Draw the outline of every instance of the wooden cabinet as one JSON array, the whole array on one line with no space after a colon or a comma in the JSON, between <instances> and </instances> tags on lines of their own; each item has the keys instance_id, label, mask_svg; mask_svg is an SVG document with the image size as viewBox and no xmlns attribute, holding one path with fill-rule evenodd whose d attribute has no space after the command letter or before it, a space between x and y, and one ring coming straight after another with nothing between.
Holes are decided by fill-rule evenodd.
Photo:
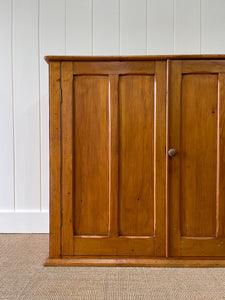
<instances>
[{"instance_id":1,"label":"wooden cabinet","mask_svg":"<svg viewBox=\"0 0 225 300\"><path fill-rule=\"evenodd\" d=\"M50 242L49 257L44 265L126 265L159 266L225 266L225 92L225 57L208 56L152 57L45 57L49 64L50 82Z\"/></svg>"}]
</instances>

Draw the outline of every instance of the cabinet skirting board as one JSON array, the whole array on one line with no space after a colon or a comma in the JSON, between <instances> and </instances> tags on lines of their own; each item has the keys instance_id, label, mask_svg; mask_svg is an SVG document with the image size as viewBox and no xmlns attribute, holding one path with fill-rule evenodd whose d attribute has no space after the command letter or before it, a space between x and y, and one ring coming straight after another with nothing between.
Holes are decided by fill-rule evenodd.
<instances>
[{"instance_id":1,"label":"cabinet skirting board","mask_svg":"<svg viewBox=\"0 0 225 300\"><path fill-rule=\"evenodd\" d=\"M127 258L121 257L115 256L117 257L112 257L108 258L104 257L100 258L94 257L65 258L54 258L56 259L47 258L44 266L107 266L112 267L118 266L129 267L127 266L134 267L178 267L186 268L197 267L207 267L205 268L214 267L225 267L225 257L218 258L196 257L198 258L193 257L177 258L150 258L146 257L146 258L141 257L141 258L136 257L132 258Z\"/></svg>"}]
</instances>

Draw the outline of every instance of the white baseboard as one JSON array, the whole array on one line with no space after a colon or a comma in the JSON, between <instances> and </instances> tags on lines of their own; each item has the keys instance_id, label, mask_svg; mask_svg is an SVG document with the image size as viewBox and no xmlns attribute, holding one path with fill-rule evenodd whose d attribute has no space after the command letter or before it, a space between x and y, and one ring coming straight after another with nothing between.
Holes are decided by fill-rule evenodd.
<instances>
[{"instance_id":1,"label":"white baseboard","mask_svg":"<svg viewBox=\"0 0 225 300\"><path fill-rule=\"evenodd\" d=\"M19 212L7 211L0 211L0 233L49 233L49 212L47 211L23 211Z\"/></svg>"}]
</instances>

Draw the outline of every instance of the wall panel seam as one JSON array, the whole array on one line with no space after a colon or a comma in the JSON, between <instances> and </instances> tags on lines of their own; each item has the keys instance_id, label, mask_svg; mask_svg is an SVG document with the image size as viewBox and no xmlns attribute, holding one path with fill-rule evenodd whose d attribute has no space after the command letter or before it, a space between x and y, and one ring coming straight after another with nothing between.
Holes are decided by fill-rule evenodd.
<instances>
[{"instance_id":1,"label":"wall panel seam","mask_svg":"<svg viewBox=\"0 0 225 300\"><path fill-rule=\"evenodd\" d=\"M14 82L13 78L14 74L13 65L13 0L11 0L11 74L11 79L12 87L11 85L12 101L12 123L13 145L13 208L15 212L15 205L16 207L15 200L16 202L15 195L15 125L14 100Z\"/></svg>"},{"instance_id":2,"label":"wall panel seam","mask_svg":"<svg viewBox=\"0 0 225 300\"><path fill-rule=\"evenodd\" d=\"M40 69L40 0L38 0L38 29L37 27L38 31L38 80L39 98L39 106L38 104L39 112L39 145L40 169L40 207L40 211L42 211L42 172L42 133L42 128L41 107L41 97L40 78L41 74Z\"/></svg>"}]
</instances>

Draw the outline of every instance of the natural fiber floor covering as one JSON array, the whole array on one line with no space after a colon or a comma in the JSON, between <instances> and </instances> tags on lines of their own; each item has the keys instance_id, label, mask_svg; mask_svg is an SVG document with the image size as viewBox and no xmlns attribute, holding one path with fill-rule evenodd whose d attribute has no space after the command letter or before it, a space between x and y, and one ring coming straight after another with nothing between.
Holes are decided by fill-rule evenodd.
<instances>
[{"instance_id":1,"label":"natural fiber floor covering","mask_svg":"<svg viewBox=\"0 0 225 300\"><path fill-rule=\"evenodd\" d=\"M113 299L117 300L124 299L138 299L142 300L149 299L177 299L181 300L186 299L225 299L225 268L166 268L120 267L43 267L43 264L48 254L48 234L0 234L0 299L88 299L93 300L98 299Z\"/></svg>"}]
</instances>

